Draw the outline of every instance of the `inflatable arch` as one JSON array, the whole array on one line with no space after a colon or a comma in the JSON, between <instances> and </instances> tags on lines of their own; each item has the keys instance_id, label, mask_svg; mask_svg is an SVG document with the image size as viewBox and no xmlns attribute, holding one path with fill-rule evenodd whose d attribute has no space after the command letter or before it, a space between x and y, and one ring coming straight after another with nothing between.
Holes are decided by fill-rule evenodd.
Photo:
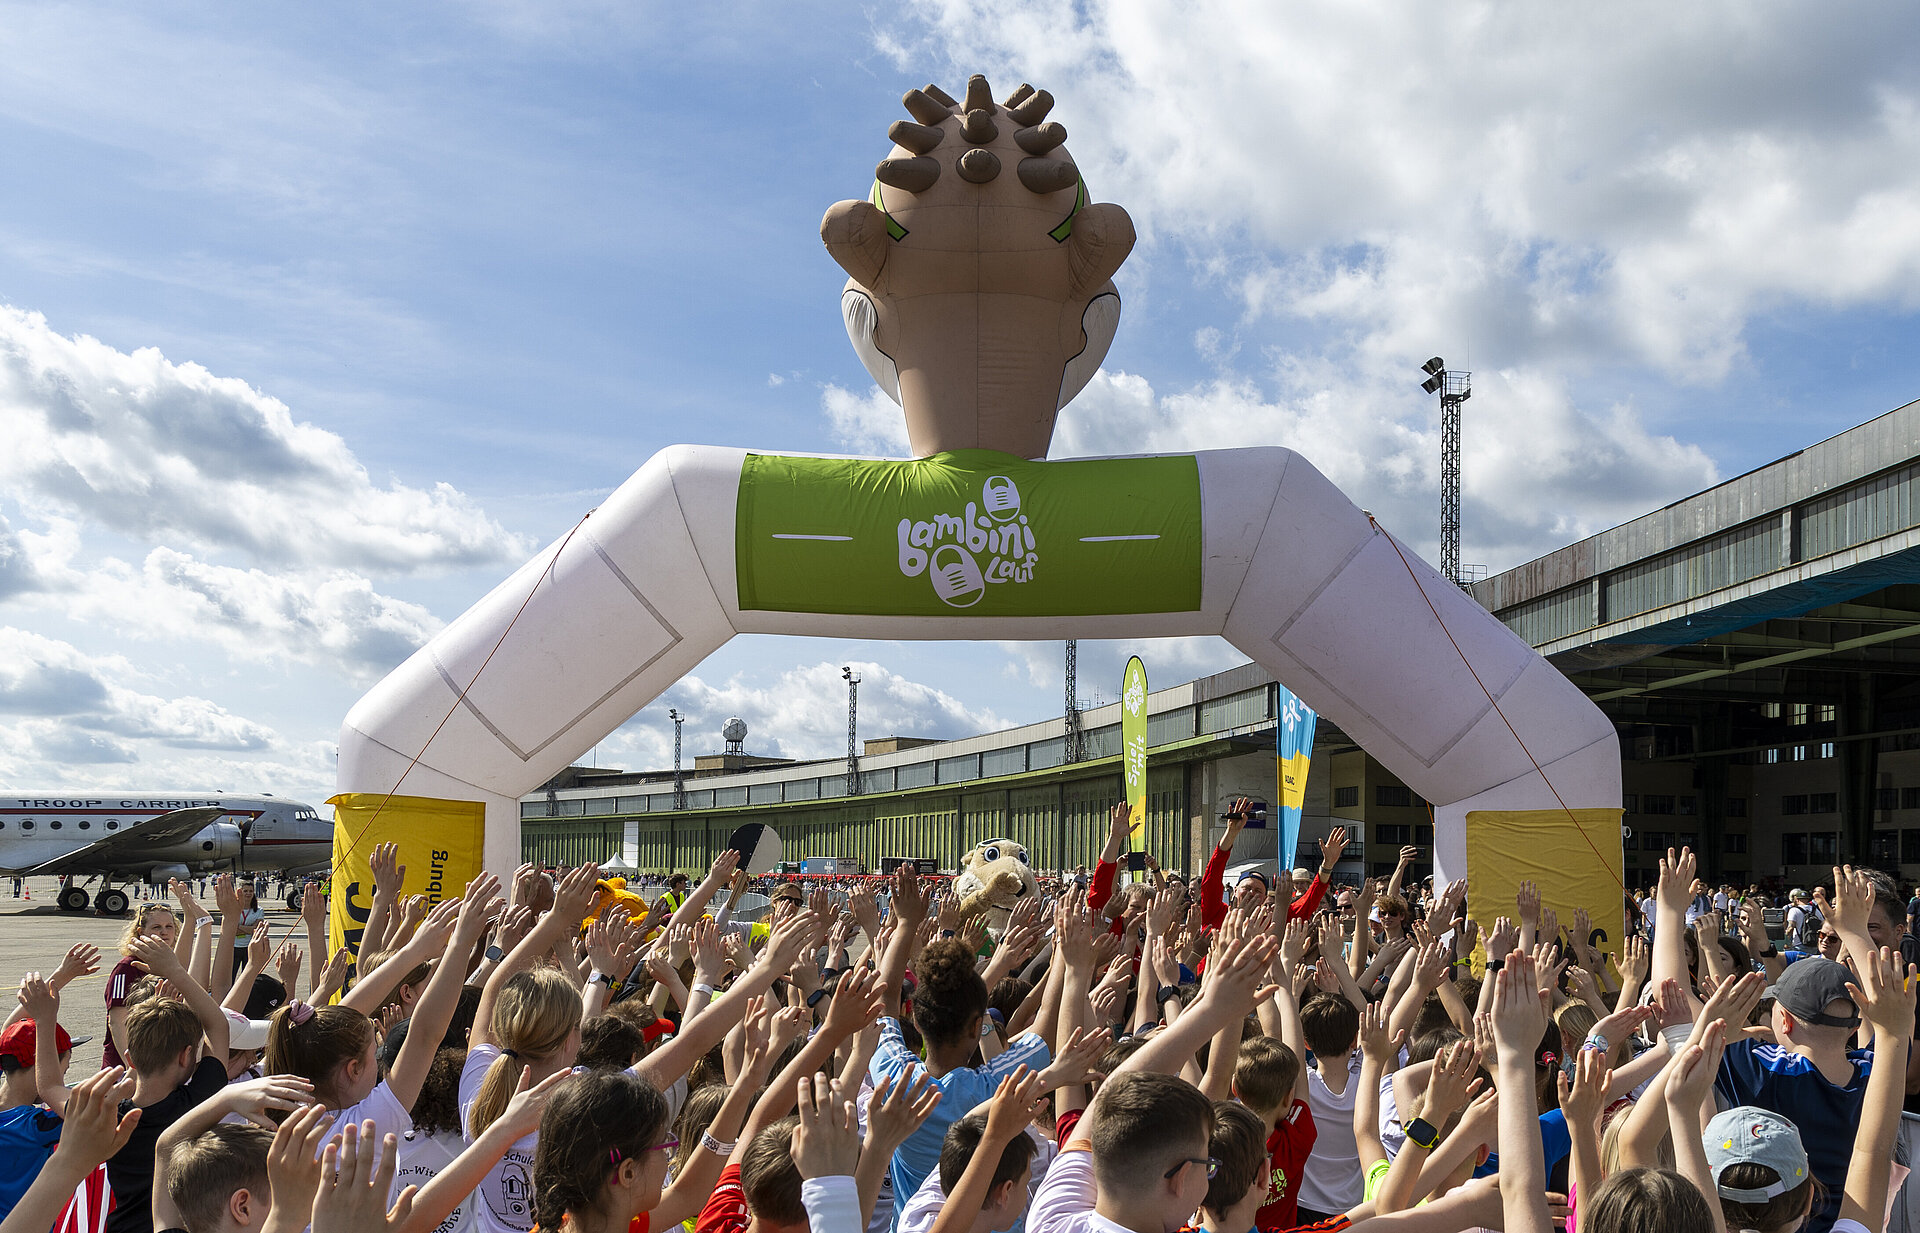
<instances>
[{"instance_id":1,"label":"inflatable arch","mask_svg":"<svg viewBox=\"0 0 1920 1233\"><path fill-rule=\"evenodd\" d=\"M869 199L836 204L821 226L828 249L851 276L841 299L850 337L877 381L904 406L916 458L900 460L784 455L685 444L659 452L572 531L514 573L369 692L345 718L337 779L342 794L392 793L485 803L484 864L504 874L520 861L519 802L737 634L762 633L885 639L1054 639L1218 635L1264 666L1434 805L1439 875L1482 874L1474 833L1533 860L1497 878L1540 876L1587 848L1619 877L1620 754L1613 726L1579 690L1469 596L1399 544L1303 458L1282 447L1043 462L1055 415L1099 366L1119 315L1111 276L1132 247L1132 225L1120 206L1090 204L1044 93L1024 87L997 105L976 76L962 105L933 87L911 92Z\"/></svg>"}]
</instances>

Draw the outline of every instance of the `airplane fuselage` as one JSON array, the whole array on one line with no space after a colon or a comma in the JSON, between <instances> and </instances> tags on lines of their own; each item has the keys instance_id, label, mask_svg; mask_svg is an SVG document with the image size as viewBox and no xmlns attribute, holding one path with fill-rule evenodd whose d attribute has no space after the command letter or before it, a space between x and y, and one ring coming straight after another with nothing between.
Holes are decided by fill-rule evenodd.
<instances>
[{"instance_id":1,"label":"airplane fuselage","mask_svg":"<svg viewBox=\"0 0 1920 1233\"><path fill-rule=\"evenodd\" d=\"M146 879L159 882L168 877L217 871L289 873L324 866L331 856L332 826L308 805L279 797L220 793L191 794L91 793L21 793L0 795L0 874L30 871L155 816L179 810L217 808L222 812L194 834L168 842L134 841L87 859L65 871L68 877L101 876L111 880Z\"/></svg>"}]
</instances>

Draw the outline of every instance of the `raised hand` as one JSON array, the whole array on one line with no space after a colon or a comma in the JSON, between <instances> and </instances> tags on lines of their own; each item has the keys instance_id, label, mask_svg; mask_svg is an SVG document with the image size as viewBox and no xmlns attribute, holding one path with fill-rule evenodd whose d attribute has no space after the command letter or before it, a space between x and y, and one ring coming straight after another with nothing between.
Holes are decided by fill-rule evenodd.
<instances>
[{"instance_id":1,"label":"raised hand","mask_svg":"<svg viewBox=\"0 0 1920 1233\"><path fill-rule=\"evenodd\" d=\"M1405 1029L1390 1036L1388 1032L1388 1008L1384 1002L1370 1002L1360 1014L1359 1040L1364 1058L1378 1066L1384 1072L1392 1069L1406 1040Z\"/></svg>"},{"instance_id":2,"label":"raised hand","mask_svg":"<svg viewBox=\"0 0 1920 1233\"><path fill-rule=\"evenodd\" d=\"M1857 871L1850 866L1834 866L1835 902L1831 905L1828 916L1836 931L1846 937L1863 938L1868 935L1868 923L1874 903L1873 884L1863 871Z\"/></svg>"},{"instance_id":3,"label":"raised hand","mask_svg":"<svg viewBox=\"0 0 1920 1233\"><path fill-rule=\"evenodd\" d=\"M791 1141L791 1155L795 1166L803 1179L852 1175L859 1161L861 1142L853 1103L841 1099L837 1086L823 1074L800 1078L797 1085L799 1122Z\"/></svg>"},{"instance_id":4,"label":"raised hand","mask_svg":"<svg viewBox=\"0 0 1920 1233\"><path fill-rule=\"evenodd\" d=\"M1703 1006L1700 1019L1704 1022L1721 1019L1738 1030L1748 1023L1754 1010L1765 995L1766 981L1762 974L1750 972L1742 976L1730 976L1720 984Z\"/></svg>"},{"instance_id":5,"label":"raised hand","mask_svg":"<svg viewBox=\"0 0 1920 1233\"><path fill-rule=\"evenodd\" d=\"M881 926L881 915L872 885L863 882L854 886L850 893L848 906L860 928L867 936L870 944L875 941Z\"/></svg>"},{"instance_id":6,"label":"raised hand","mask_svg":"<svg viewBox=\"0 0 1920 1233\"><path fill-rule=\"evenodd\" d=\"M901 1075L884 1077L871 1093L867 1107L867 1126L863 1150L889 1156L921 1127L941 1100L943 1093L923 1068L914 1067Z\"/></svg>"},{"instance_id":7,"label":"raised hand","mask_svg":"<svg viewBox=\"0 0 1920 1233\"><path fill-rule=\"evenodd\" d=\"M301 919L310 928L324 927L327 911L327 903L326 896L319 894L319 886L309 884L303 890L301 896Z\"/></svg>"},{"instance_id":8,"label":"raised hand","mask_svg":"<svg viewBox=\"0 0 1920 1233\"><path fill-rule=\"evenodd\" d=\"M1690 848L1684 847L1677 850L1669 848L1667 855L1661 859L1656 887L1658 902L1662 908L1677 908L1683 912L1692 897L1692 886L1696 877L1697 861Z\"/></svg>"},{"instance_id":9,"label":"raised hand","mask_svg":"<svg viewBox=\"0 0 1920 1233\"><path fill-rule=\"evenodd\" d=\"M232 1113L268 1130L278 1130L278 1123L268 1114L297 1110L314 1102L313 1087L311 1081L292 1075L275 1075L249 1081L230 1083L215 1097Z\"/></svg>"},{"instance_id":10,"label":"raised hand","mask_svg":"<svg viewBox=\"0 0 1920 1233\"><path fill-rule=\"evenodd\" d=\"M716 888L724 884L733 876L739 865L741 853L736 850L729 848L721 851L713 862L707 878Z\"/></svg>"},{"instance_id":11,"label":"raised hand","mask_svg":"<svg viewBox=\"0 0 1920 1233\"><path fill-rule=\"evenodd\" d=\"M891 907L892 913L910 928L916 928L927 918L929 903L926 889L921 883L915 866L911 863L905 863L896 871Z\"/></svg>"},{"instance_id":12,"label":"raised hand","mask_svg":"<svg viewBox=\"0 0 1920 1233\"><path fill-rule=\"evenodd\" d=\"M298 1109L280 1124L268 1153L267 1172L273 1203L286 1205L286 1210L298 1213L311 1212L321 1179L321 1151L331 1127L332 1112L317 1102Z\"/></svg>"},{"instance_id":13,"label":"raised hand","mask_svg":"<svg viewBox=\"0 0 1920 1233\"><path fill-rule=\"evenodd\" d=\"M1519 928L1511 918L1502 916L1497 918L1486 939L1485 950L1488 961L1507 958L1517 948L1519 940Z\"/></svg>"},{"instance_id":14,"label":"raised hand","mask_svg":"<svg viewBox=\"0 0 1920 1233\"><path fill-rule=\"evenodd\" d=\"M397 1142L394 1134L378 1135L374 1121L368 1120L358 1125L348 1122L335 1143L329 1143L324 1152L321 1179L312 1208L312 1233L359 1233L388 1227L388 1198L396 1168ZM410 1208L415 1187L405 1188L395 1208Z\"/></svg>"},{"instance_id":15,"label":"raised hand","mask_svg":"<svg viewBox=\"0 0 1920 1233\"><path fill-rule=\"evenodd\" d=\"M880 974L876 968L853 968L840 975L828 1005L822 1029L830 1038L843 1039L856 1035L865 1024L884 1014L886 1003L885 992L880 985Z\"/></svg>"},{"instance_id":16,"label":"raised hand","mask_svg":"<svg viewBox=\"0 0 1920 1233\"><path fill-rule=\"evenodd\" d=\"M1032 1123L1035 1103L1045 1090L1042 1073L1031 1072L1023 1065L1002 1079L990 1104L983 1141L1005 1145Z\"/></svg>"},{"instance_id":17,"label":"raised hand","mask_svg":"<svg viewBox=\"0 0 1920 1233\"><path fill-rule=\"evenodd\" d=\"M1344 850L1349 838L1347 829L1343 826L1334 826L1328 837L1318 842L1323 855L1321 870L1324 879L1330 878Z\"/></svg>"},{"instance_id":18,"label":"raised hand","mask_svg":"<svg viewBox=\"0 0 1920 1233\"><path fill-rule=\"evenodd\" d=\"M1484 1081L1476 1077L1480 1062L1476 1048L1471 1041L1461 1040L1448 1045L1435 1060L1423 1098L1424 1112L1420 1115L1435 1125L1441 1125L1456 1112L1464 1107L1480 1090Z\"/></svg>"},{"instance_id":19,"label":"raised hand","mask_svg":"<svg viewBox=\"0 0 1920 1233\"><path fill-rule=\"evenodd\" d=\"M1866 1020L1874 1025L1877 1049L1883 1041L1889 1045L1910 1038L1914 1031L1916 994L1913 968L1901 965L1899 952L1888 947L1856 959L1856 981L1847 985L1848 991Z\"/></svg>"},{"instance_id":20,"label":"raised hand","mask_svg":"<svg viewBox=\"0 0 1920 1233\"><path fill-rule=\"evenodd\" d=\"M1436 928L1443 930L1450 926L1466 896L1468 891L1468 880L1463 878L1449 883L1442 892L1433 911L1428 914L1428 919L1436 924Z\"/></svg>"},{"instance_id":21,"label":"raised hand","mask_svg":"<svg viewBox=\"0 0 1920 1233\"><path fill-rule=\"evenodd\" d=\"M247 944L247 966L256 970L264 970L272 954L271 925L263 918L255 927Z\"/></svg>"},{"instance_id":22,"label":"raised hand","mask_svg":"<svg viewBox=\"0 0 1920 1233\"><path fill-rule=\"evenodd\" d=\"M1112 1042L1108 1032L1092 1028L1077 1030L1070 1039L1063 1043L1050 1065L1035 1077L1042 1092L1086 1083L1098 1074L1101 1057Z\"/></svg>"},{"instance_id":23,"label":"raised hand","mask_svg":"<svg viewBox=\"0 0 1920 1233\"><path fill-rule=\"evenodd\" d=\"M568 871L561 879L555 893L554 913L568 923L570 931L576 928L591 908L600 874L598 864L586 864Z\"/></svg>"},{"instance_id":24,"label":"raised hand","mask_svg":"<svg viewBox=\"0 0 1920 1233\"><path fill-rule=\"evenodd\" d=\"M1524 925L1532 924L1536 926L1540 918L1541 901L1537 885L1529 880L1524 880L1519 885L1516 897L1517 915L1520 922Z\"/></svg>"},{"instance_id":25,"label":"raised hand","mask_svg":"<svg viewBox=\"0 0 1920 1233\"><path fill-rule=\"evenodd\" d=\"M1691 1044L1668 1074L1664 1095L1670 1108L1697 1110L1713 1087L1727 1038L1728 1024L1717 1018L1708 1022L1698 1043ZM1908 1022L1911 1031L1911 1015Z\"/></svg>"},{"instance_id":26,"label":"raised hand","mask_svg":"<svg viewBox=\"0 0 1920 1233\"><path fill-rule=\"evenodd\" d=\"M214 876L214 889L216 906L224 917L230 913L238 913L242 911L238 895L235 889L233 875L225 873Z\"/></svg>"},{"instance_id":27,"label":"raised hand","mask_svg":"<svg viewBox=\"0 0 1920 1233\"><path fill-rule=\"evenodd\" d=\"M84 975L90 975L98 971L100 951L97 946L82 942L70 947L49 981L55 989L62 988L73 980Z\"/></svg>"},{"instance_id":28,"label":"raised hand","mask_svg":"<svg viewBox=\"0 0 1920 1233\"><path fill-rule=\"evenodd\" d=\"M574 1076L571 1068L563 1069L536 1084L529 1086L534 1071L530 1067L522 1071L516 1090L499 1120L518 1130L520 1137L537 1132L541 1116L548 1101L561 1084Z\"/></svg>"},{"instance_id":29,"label":"raised hand","mask_svg":"<svg viewBox=\"0 0 1920 1233\"><path fill-rule=\"evenodd\" d=\"M377 844L370 858L370 866L377 893L392 897L399 895L406 873L406 868L398 863L398 843L389 842Z\"/></svg>"},{"instance_id":30,"label":"raised hand","mask_svg":"<svg viewBox=\"0 0 1920 1233\"><path fill-rule=\"evenodd\" d=\"M1618 1044L1644 1024L1654 1019L1656 1011L1651 1006L1629 1005L1598 1021L1592 1031L1607 1041L1610 1046Z\"/></svg>"},{"instance_id":31,"label":"raised hand","mask_svg":"<svg viewBox=\"0 0 1920 1233\"><path fill-rule=\"evenodd\" d=\"M1662 982L1653 1006L1657 1028L1664 1029L1692 1022L1693 1016L1690 1003L1683 988L1677 980L1669 979Z\"/></svg>"},{"instance_id":32,"label":"raised hand","mask_svg":"<svg viewBox=\"0 0 1920 1233\"><path fill-rule=\"evenodd\" d=\"M134 938L127 948L129 955L147 971L178 983L183 983L190 979L185 968L181 964L172 948L165 944L158 935L150 934Z\"/></svg>"},{"instance_id":33,"label":"raised hand","mask_svg":"<svg viewBox=\"0 0 1920 1233\"><path fill-rule=\"evenodd\" d=\"M1611 1087L1611 1073L1604 1051L1582 1048L1576 1055L1574 1072L1571 1082L1563 1070L1557 1077L1561 1106L1570 1124L1588 1126L1598 1135L1601 1115L1606 1106Z\"/></svg>"},{"instance_id":34,"label":"raised hand","mask_svg":"<svg viewBox=\"0 0 1920 1233\"><path fill-rule=\"evenodd\" d=\"M304 954L303 949L295 942L287 941L281 947L274 957L273 962L278 979L290 997L302 966Z\"/></svg>"},{"instance_id":35,"label":"raised hand","mask_svg":"<svg viewBox=\"0 0 1920 1233\"><path fill-rule=\"evenodd\" d=\"M1547 997L1538 987L1536 969L1532 957L1516 952L1496 975L1496 988L1492 1009L1494 1038L1503 1064L1514 1058L1522 1059L1531 1070L1533 1051L1543 1035L1548 1022Z\"/></svg>"},{"instance_id":36,"label":"raised hand","mask_svg":"<svg viewBox=\"0 0 1920 1233\"><path fill-rule=\"evenodd\" d=\"M1183 892L1170 883L1151 898L1147 915L1147 929L1150 936L1163 938L1169 936L1182 912Z\"/></svg>"},{"instance_id":37,"label":"raised hand","mask_svg":"<svg viewBox=\"0 0 1920 1233\"><path fill-rule=\"evenodd\" d=\"M122 1117L117 1106L132 1095L135 1083L134 1075L124 1067L112 1067L95 1072L74 1087L65 1106L59 1142L54 1154L64 1161L72 1161L76 1172L90 1172L125 1147L144 1111L136 1107Z\"/></svg>"}]
</instances>

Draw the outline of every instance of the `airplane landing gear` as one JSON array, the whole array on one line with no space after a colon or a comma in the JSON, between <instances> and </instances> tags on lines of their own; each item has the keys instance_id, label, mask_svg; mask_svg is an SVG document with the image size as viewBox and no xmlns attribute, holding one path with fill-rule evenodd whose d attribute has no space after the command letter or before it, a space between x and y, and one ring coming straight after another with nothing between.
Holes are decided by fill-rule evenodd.
<instances>
[{"instance_id":1,"label":"airplane landing gear","mask_svg":"<svg viewBox=\"0 0 1920 1233\"><path fill-rule=\"evenodd\" d=\"M82 911L88 906L89 896L84 889L70 882L64 882L57 898L58 905L63 911L72 912Z\"/></svg>"},{"instance_id":2,"label":"airplane landing gear","mask_svg":"<svg viewBox=\"0 0 1920 1233\"><path fill-rule=\"evenodd\" d=\"M285 905L287 910L296 914L300 912L302 903L302 890L297 887L289 889L285 897Z\"/></svg>"},{"instance_id":3,"label":"airplane landing gear","mask_svg":"<svg viewBox=\"0 0 1920 1233\"><path fill-rule=\"evenodd\" d=\"M103 889L94 896L93 903L98 910L108 915L121 915L127 911L129 904L128 896L123 890L110 886Z\"/></svg>"}]
</instances>

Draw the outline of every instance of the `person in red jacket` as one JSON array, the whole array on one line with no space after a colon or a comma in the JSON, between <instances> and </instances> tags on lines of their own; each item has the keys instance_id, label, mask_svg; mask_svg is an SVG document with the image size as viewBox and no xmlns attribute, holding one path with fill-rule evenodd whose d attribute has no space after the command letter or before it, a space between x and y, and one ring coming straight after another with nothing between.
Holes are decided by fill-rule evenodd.
<instances>
[{"instance_id":1,"label":"person in red jacket","mask_svg":"<svg viewBox=\"0 0 1920 1233\"><path fill-rule=\"evenodd\" d=\"M1224 885L1224 873L1234 845L1247 820L1251 804L1249 798L1239 797L1232 802L1227 815L1227 827L1211 856L1201 879L1200 892L1203 927L1216 930L1224 921L1228 906ZM1290 901L1287 914L1289 919L1308 919L1317 911L1347 840L1346 828L1336 826L1328 837L1320 842L1323 858L1320 870L1305 890ZM1251 909L1259 907L1271 891L1265 875L1256 871L1242 876L1235 887L1234 904Z\"/></svg>"}]
</instances>

